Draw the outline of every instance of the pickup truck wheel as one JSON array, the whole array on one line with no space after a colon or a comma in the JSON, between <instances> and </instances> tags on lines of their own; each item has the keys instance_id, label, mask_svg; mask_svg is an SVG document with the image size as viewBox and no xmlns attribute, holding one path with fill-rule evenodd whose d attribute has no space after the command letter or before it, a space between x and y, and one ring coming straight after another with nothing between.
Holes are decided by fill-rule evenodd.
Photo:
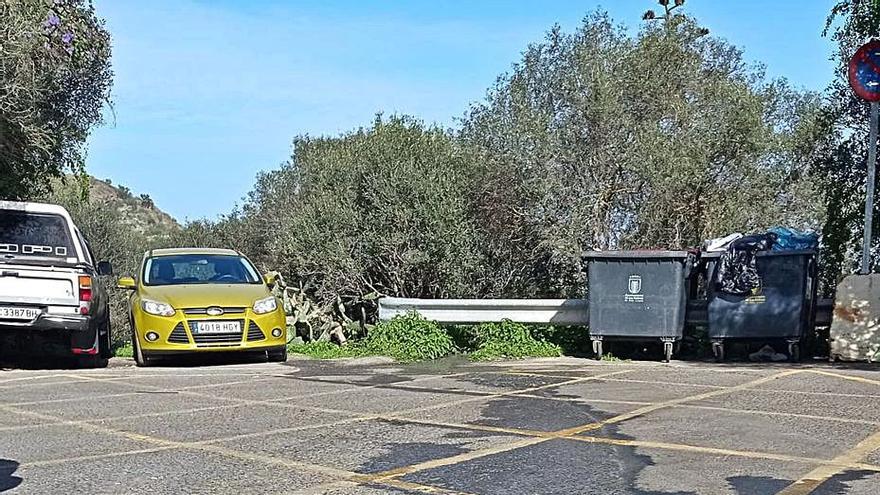
<instances>
[{"instance_id":1,"label":"pickup truck wheel","mask_svg":"<svg viewBox=\"0 0 880 495\"><path fill-rule=\"evenodd\" d=\"M99 355L104 359L109 359L112 355L111 332L111 326L109 320L105 325L105 332L103 336L99 336Z\"/></svg>"},{"instance_id":2,"label":"pickup truck wheel","mask_svg":"<svg viewBox=\"0 0 880 495\"><path fill-rule=\"evenodd\" d=\"M132 328L132 337L133 355L135 362L136 366L141 367L147 367L152 364L149 358L145 356L138 343L138 339L134 328Z\"/></svg>"},{"instance_id":3,"label":"pickup truck wheel","mask_svg":"<svg viewBox=\"0 0 880 495\"><path fill-rule=\"evenodd\" d=\"M107 367L109 360L98 355L82 355L77 358L77 367L86 369L101 368Z\"/></svg>"}]
</instances>

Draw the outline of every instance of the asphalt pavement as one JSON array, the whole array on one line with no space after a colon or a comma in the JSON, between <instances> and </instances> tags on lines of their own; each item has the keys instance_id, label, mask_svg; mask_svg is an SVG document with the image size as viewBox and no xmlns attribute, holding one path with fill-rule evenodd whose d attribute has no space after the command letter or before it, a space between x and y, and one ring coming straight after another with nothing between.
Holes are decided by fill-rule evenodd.
<instances>
[{"instance_id":1,"label":"asphalt pavement","mask_svg":"<svg viewBox=\"0 0 880 495\"><path fill-rule=\"evenodd\" d=\"M440 493L487 494L880 494L880 372L865 366L828 365L601 362L564 358L475 365L461 359L401 366L381 360L322 361L293 358L284 365L222 357L206 362L173 362L159 367L135 368L129 360L114 360L108 369L5 369L0 372L0 491L17 494L242 493L330 494L341 495Z\"/></svg>"}]
</instances>

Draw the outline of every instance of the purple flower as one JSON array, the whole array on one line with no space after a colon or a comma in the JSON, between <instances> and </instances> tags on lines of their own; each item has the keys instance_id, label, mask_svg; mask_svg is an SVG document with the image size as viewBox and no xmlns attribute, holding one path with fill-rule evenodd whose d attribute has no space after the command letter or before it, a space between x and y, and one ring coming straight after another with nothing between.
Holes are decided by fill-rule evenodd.
<instances>
[{"instance_id":1,"label":"purple flower","mask_svg":"<svg viewBox=\"0 0 880 495\"><path fill-rule=\"evenodd\" d=\"M50 30L59 26L61 21L58 15L51 11L44 23L44 27L46 30Z\"/></svg>"},{"instance_id":2,"label":"purple flower","mask_svg":"<svg viewBox=\"0 0 880 495\"><path fill-rule=\"evenodd\" d=\"M66 32L61 38L62 43L66 44L64 45L69 45L73 42L74 38L74 34L69 32Z\"/></svg>"}]
</instances>

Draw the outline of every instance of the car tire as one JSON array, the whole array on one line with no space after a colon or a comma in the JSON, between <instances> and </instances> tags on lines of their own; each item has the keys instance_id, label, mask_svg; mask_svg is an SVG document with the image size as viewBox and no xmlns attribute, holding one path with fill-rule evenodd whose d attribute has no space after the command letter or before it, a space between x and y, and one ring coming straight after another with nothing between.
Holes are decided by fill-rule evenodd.
<instances>
[{"instance_id":1,"label":"car tire","mask_svg":"<svg viewBox=\"0 0 880 495\"><path fill-rule=\"evenodd\" d=\"M285 346L280 348L269 350L267 352L268 362L286 362L288 357L287 347Z\"/></svg>"},{"instance_id":2,"label":"car tire","mask_svg":"<svg viewBox=\"0 0 880 495\"><path fill-rule=\"evenodd\" d=\"M75 360L75 367L82 369L105 368L109 363L109 359L105 356L106 350L105 352L104 338L100 335L100 331L96 330L96 336L97 354L84 354L76 355Z\"/></svg>"},{"instance_id":3,"label":"car tire","mask_svg":"<svg viewBox=\"0 0 880 495\"><path fill-rule=\"evenodd\" d=\"M132 336L131 334L133 352L133 356L137 367L147 367L152 365L151 361L149 357L144 354L138 342L136 331L132 323Z\"/></svg>"},{"instance_id":4,"label":"car tire","mask_svg":"<svg viewBox=\"0 0 880 495\"><path fill-rule=\"evenodd\" d=\"M104 368L108 366L109 360L98 355L83 355L77 357L77 367L83 369L87 369Z\"/></svg>"},{"instance_id":5,"label":"car tire","mask_svg":"<svg viewBox=\"0 0 880 495\"><path fill-rule=\"evenodd\" d=\"M105 325L105 334L102 336L99 335L99 354L102 359L108 359L112 357L112 350L111 327L109 320L109 318Z\"/></svg>"}]
</instances>

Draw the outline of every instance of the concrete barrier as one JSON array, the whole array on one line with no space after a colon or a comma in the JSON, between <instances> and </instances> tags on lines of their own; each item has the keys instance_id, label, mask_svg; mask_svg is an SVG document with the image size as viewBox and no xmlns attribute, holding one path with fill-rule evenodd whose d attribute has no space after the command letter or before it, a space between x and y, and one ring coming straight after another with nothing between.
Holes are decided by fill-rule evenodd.
<instances>
[{"instance_id":1,"label":"concrete barrier","mask_svg":"<svg viewBox=\"0 0 880 495\"><path fill-rule=\"evenodd\" d=\"M852 275L845 277L837 287L835 302L830 330L830 360L880 362L880 274L869 275Z\"/></svg>"}]
</instances>

